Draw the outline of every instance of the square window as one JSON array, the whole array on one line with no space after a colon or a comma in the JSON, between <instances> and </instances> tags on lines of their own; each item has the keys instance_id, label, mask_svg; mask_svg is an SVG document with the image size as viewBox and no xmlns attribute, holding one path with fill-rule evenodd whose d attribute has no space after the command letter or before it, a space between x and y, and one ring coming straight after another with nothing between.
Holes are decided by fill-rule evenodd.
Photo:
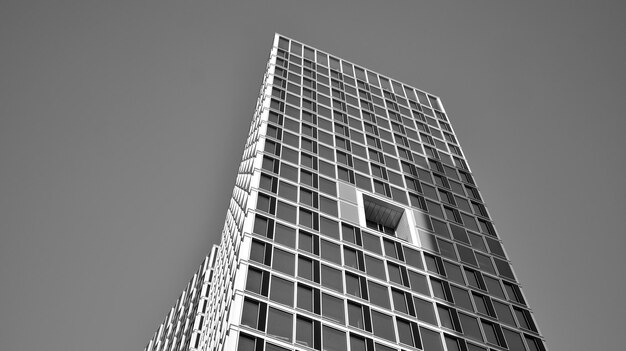
<instances>
[{"instance_id":1,"label":"square window","mask_svg":"<svg viewBox=\"0 0 626 351\"><path fill-rule=\"evenodd\" d=\"M322 286L329 288L338 292L343 293L343 284L341 271L322 264L321 271L321 282Z\"/></svg>"},{"instance_id":2,"label":"square window","mask_svg":"<svg viewBox=\"0 0 626 351\"><path fill-rule=\"evenodd\" d=\"M293 300L294 296L293 291L293 282L289 281L276 276L272 276L271 282L270 295L270 300L289 306L293 306Z\"/></svg>"},{"instance_id":3,"label":"square window","mask_svg":"<svg viewBox=\"0 0 626 351\"><path fill-rule=\"evenodd\" d=\"M295 255L289 252L279 249L275 248L274 251L272 268L280 272L293 276L294 274L295 267L294 263Z\"/></svg>"},{"instance_id":4,"label":"square window","mask_svg":"<svg viewBox=\"0 0 626 351\"><path fill-rule=\"evenodd\" d=\"M386 286L375 283L371 281L368 281L369 294L370 302L375 305L388 309L390 309L390 306L388 289Z\"/></svg>"},{"instance_id":5,"label":"square window","mask_svg":"<svg viewBox=\"0 0 626 351\"><path fill-rule=\"evenodd\" d=\"M289 313L270 307L268 311L267 333L277 338L288 342L292 341L293 316Z\"/></svg>"},{"instance_id":6,"label":"square window","mask_svg":"<svg viewBox=\"0 0 626 351\"><path fill-rule=\"evenodd\" d=\"M388 315L373 310L371 311L372 317L372 321L373 333L377 336L390 341L394 342L396 341L394 327L394 323L392 317Z\"/></svg>"},{"instance_id":7,"label":"square window","mask_svg":"<svg viewBox=\"0 0 626 351\"><path fill-rule=\"evenodd\" d=\"M339 330L325 326L323 328L323 332L322 351L344 351L347 349L346 338L345 333Z\"/></svg>"},{"instance_id":8,"label":"square window","mask_svg":"<svg viewBox=\"0 0 626 351\"><path fill-rule=\"evenodd\" d=\"M342 324L345 322L343 300L335 297L331 295L322 293L322 316L328 318L332 319Z\"/></svg>"}]
</instances>

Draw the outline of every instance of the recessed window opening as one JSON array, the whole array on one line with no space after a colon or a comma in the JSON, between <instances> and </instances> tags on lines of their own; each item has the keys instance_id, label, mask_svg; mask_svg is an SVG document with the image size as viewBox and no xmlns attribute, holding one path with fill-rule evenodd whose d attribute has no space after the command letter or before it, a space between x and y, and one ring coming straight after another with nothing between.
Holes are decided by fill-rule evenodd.
<instances>
[{"instance_id":1,"label":"recessed window opening","mask_svg":"<svg viewBox=\"0 0 626 351\"><path fill-rule=\"evenodd\" d=\"M400 238L404 240L410 241L410 236L405 210L399 207L376 198L365 195L363 195L364 209L366 224L368 228L381 232L388 235Z\"/></svg>"}]
</instances>

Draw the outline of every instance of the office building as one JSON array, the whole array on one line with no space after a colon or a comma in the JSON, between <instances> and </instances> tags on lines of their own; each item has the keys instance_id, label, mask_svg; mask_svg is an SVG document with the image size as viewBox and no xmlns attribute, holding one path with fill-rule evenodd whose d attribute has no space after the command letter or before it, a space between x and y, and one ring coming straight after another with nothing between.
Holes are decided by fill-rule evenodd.
<instances>
[{"instance_id":1,"label":"office building","mask_svg":"<svg viewBox=\"0 0 626 351\"><path fill-rule=\"evenodd\" d=\"M436 96L281 35L275 36L219 245L204 262L145 350L218 350L273 351L295 350L360 351L424 350L429 351L546 350L543 341L440 99Z\"/></svg>"}]
</instances>

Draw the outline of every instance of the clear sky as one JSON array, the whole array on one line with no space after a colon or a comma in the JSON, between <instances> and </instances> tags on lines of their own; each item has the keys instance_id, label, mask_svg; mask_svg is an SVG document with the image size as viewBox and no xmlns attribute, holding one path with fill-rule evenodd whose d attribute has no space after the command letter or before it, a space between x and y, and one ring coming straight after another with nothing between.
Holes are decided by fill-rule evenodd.
<instances>
[{"instance_id":1,"label":"clear sky","mask_svg":"<svg viewBox=\"0 0 626 351\"><path fill-rule=\"evenodd\" d=\"M274 32L278 32L441 97L539 325L551 351L592 350L622 350L626 308L624 202L626 79L625 6L619 1L154 1L3 1L0 7L0 350L101 351L142 349L213 244L218 242Z\"/></svg>"}]
</instances>

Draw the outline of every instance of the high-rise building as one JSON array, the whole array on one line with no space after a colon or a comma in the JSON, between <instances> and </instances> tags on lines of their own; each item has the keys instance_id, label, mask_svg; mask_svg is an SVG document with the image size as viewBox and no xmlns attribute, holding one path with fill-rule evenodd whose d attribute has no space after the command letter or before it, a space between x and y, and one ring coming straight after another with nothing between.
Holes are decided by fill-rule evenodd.
<instances>
[{"instance_id":1,"label":"high-rise building","mask_svg":"<svg viewBox=\"0 0 626 351\"><path fill-rule=\"evenodd\" d=\"M206 259L147 346L146 351L185 350L266 350L389 351L394 350L459 351L515 350L540 351L546 348L441 102L438 97L276 33L237 177L220 242Z\"/></svg>"}]
</instances>

